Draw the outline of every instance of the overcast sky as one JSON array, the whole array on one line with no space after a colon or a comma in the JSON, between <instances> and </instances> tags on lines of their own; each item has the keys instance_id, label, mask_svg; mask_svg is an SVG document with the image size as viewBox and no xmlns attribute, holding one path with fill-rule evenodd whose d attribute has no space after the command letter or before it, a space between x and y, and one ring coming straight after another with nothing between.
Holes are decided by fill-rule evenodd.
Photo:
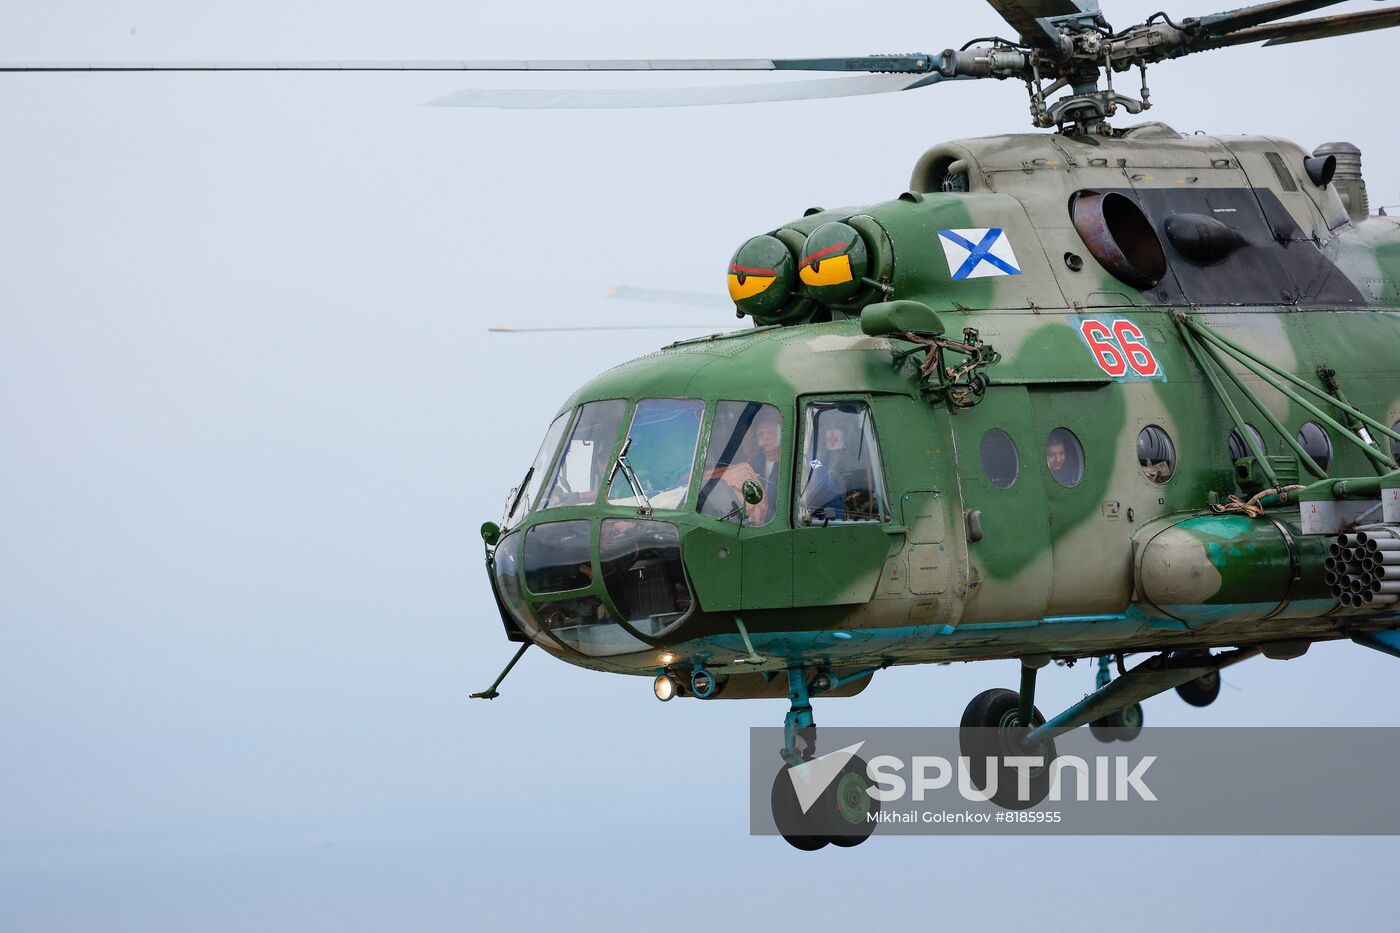
<instances>
[{"instance_id":1,"label":"overcast sky","mask_svg":"<svg viewBox=\"0 0 1400 933\"><path fill-rule=\"evenodd\" d=\"M1074 840L877 839L860 849L806 855L747 833L747 726L780 724L784 702L656 704L645 679L595 675L531 652L492 704L469 700L510 657L482 570L479 523L496 518L560 402L585 378L669 340L668 334L487 335L489 324L734 323L727 313L610 302L600 296L616 283L721 293L724 265L737 244L812 207L879 202L903 192L918 154L941 140L1028 129L1022 88L995 81L855 100L663 112L497 113L419 106L463 86L636 86L630 76L280 75L0 75L0 870L0 927L7 930L591 928L768 923L1007 926L1311 928L1386 924L1394 840ZM1008 28L980 3L667 3L197 2L9 3L0 4L0 60L809 56L940 49ZM1276 133L1311 147L1338 138L1361 145L1373 204L1400 204L1393 89L1396 32L1207 55L1153 69L1154 117L1185 131ZM1229 671L1221 701L1201 712L1167 695L1145 705L1149 724L1397 724L1394 660L1342 643L1287 663L1259 660ZM1015 662L884 671L861 698L817 703L819 723L953 725L975 692L1016 683ZM1042 677L1040 707L1060 709L1093 686L1085 665ZM1108 6L1119 27L1156 11L1162 0Z\"/></svg>"}]
</instances>

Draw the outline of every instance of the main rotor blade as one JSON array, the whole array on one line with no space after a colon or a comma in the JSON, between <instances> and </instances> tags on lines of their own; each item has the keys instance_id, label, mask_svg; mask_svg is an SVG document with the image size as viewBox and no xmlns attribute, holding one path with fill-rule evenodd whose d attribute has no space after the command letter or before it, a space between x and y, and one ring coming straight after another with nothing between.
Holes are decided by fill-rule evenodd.
<instances>
[{"instance_id":1,"label":"main rotor blade","mask_svg":"<svg viewBox=\"0 0 1400 933\"><path fill-rule=\"evenodd\" d=\"M838 58L786 59L693 59L544 60L270 61L84 62L0 62L0 72L88 72L349 71L603 72L672 71L816 71L820 72L927 73L935 67L933 58L926 53L903 54Z\"/></svg>"},{"instance_id":2,"label":"main rotor blade","mask_svg":"<svg viewBox=\"0 0 1400 933\"><path fill-rule=\"evenodd\" d=\"M503 326L486 328L491 333L565 333L607 331L668 330L718 330L715 324L683 324L681 325L628 325L594 326L538 327L517 327Z\"/></svg>"},{"instance_id":3,"label":"main rotor blade","mask_svg":"<svg viewBox=\"0 0 1400 933\"><path fill-rule=\"evenodd\" d=\"M617 299L653 303L681 305L714 309L727 309L732 311L734 307L733 302L727 297L706 293L675 290L652 289L629 286L617 286L608 290L604 297L610 299Z\"/></svg>"},{"instance_id":4,"label":"main rotor blade","mask_svg":"<svg viewBox=\"0 0 1400 933\"><path fill-rule=\"evenodd\" d=\"M1386 9L1367 13L1358 13L1328 17L1294 23L1278 24L1279 33L1265 44L1271 46L1351 34L1388 28L1400 25L1400 7L1391 7Z\"/></svg>"},{"instance_id":5,"label":"main rotor blade","mask_svg":"<svg viewBox=\"0 0 1400 933\"><path fill-rule=\"evenodd\" d=\"M923 75L877 74L809 81L729 86L639 89L468 89L430 101L428 105L512 109L609 109L679 107L826 99L905 91L946 80L936 73Z\"/></svg>"},{"instance_id":6,"label":"main rotor blade","mask_svg":"<svg viewBox=\"0 0 1400 933\"><path fill-rule=\"evenodd\" d=\"M1271 22L1291 16L1339 4L1346 0L1275 0L1238 9L1199 17L1199 25L1213 35L1221 35L1234 31Z\"/></svg>"},{"instance_id":7,"label":"main rotor blade","mask_svg":"<svg viewBox=\"0 0 1400 933\"><path fill-rule=\"evenodd\" d=\"M638 61L481 61L427 60L409 61L377 60L373 61L224 61L0 63L0 72L170 72L357 71L560 71L667 70L667 63ZM673 68L683 70L774 70L773 61L756 59L706 62L672 63Z\"/></svg>"},{"instance_id":8,"label":"main rotor blade","mask_svg":"<svg viewBox=\"0 0 1400 933\"><path fill-rule=\"evenodd\" d=\"M1083 14L1099 14L1098 0L986 0L1000 16L1016 29L1022 39L1032 45L1047 45L1047 35L1037 20L1042 18Z\"/></svg>"},{"instance_id":9,"label":"main rotor blade","mask_svg":"<svg viewBox=\"0 0 1400 933\"><path fill-rule=\"evenodd\" d=\"M1390 7L1382 10L1341 15L1257 26L1228 33L1210 42L1205 48L1217 48L1261 41L1270 46L1338 36L1388 28L1400 25L1400 7Z\"/></svg>"}]
</instances>

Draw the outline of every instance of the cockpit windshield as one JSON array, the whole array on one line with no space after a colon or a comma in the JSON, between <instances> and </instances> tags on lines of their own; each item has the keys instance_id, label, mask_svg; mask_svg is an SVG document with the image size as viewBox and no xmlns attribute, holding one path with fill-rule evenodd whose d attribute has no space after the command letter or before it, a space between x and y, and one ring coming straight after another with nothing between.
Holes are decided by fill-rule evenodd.
<instances>
[{"instance_id":1,"label":"cockpit windshield","mask_svg":"<svg viewBox=\"0 0 1400 933\"><path fill-rule=\"evenodd\" d=\"M608 504L675 510L685 508L705 404L697 399L645 399L638 402L620 459L608 490Z\"/></svg>"},{"instance_id":2,"label":"cockpit windshield","mask_svg":"<svg viewBox=\"0 0 1400 933\"><path fill-rule=\"evenodd\" d=\"M544 480L544 476L557 449L562 435L570 420L571 412L567 412L557 417L551 424L532 465L522 481L521 486L513 490L507 505L508 510L505 520L506 527L512 526L529 513L535 498Z\"/></svg>"},{"instance_id":3,"label":"cockpit windshield","mask_svg":"<svg viewBox=\"0 0 1400 933\"><path fill-rule=\"evenodd\" d=\"M885 514L885 499L878 447L868 405L864 401L811 401L806 406L804 461L795 517L799 525L828 524L832 522L880 522Z\"/></svg>"},{"instance_id":4,"label":"cockpit windshield","mask_svg":"<svg viewBox=\"0 0 1400 933\"><path fill-rule=\"evenodd\" d=\"M589 402L581 407L573 428L563 449L540 504L541 510L563 506L593 504L608 474L619 429L626 406L624 399Z\"/></svg>"},{"instance_id":5,"label":"cockpit windshield","mask_svg":"<svg viewBox=\"0 0 1400 933\"><path fill-rule=\"evenodd\" d=\"M774 516L778 499L782 433L782 421L776 407L755 402L722 401L717 406L711 429L698 497L698 511L702 514L720 518L739 517L742 510L746 523L756 526L766 525ZM758 482L765 493L761 502L751 505L743 502L743 483L750 480Z\"/></svg>"}]
</instances>

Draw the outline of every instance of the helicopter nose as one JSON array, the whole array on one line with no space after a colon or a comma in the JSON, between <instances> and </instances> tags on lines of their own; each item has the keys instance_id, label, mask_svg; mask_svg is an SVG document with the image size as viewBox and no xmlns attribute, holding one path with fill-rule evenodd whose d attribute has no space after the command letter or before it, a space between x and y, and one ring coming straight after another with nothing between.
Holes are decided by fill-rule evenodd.
<instances>
[{"instance_id":1,"label":"helicopter nose","mask_svg":"<svg viewBox=\"0 0 1400 933\"><path fill-rule=\"evenodd\" d=\"M504 606L526 634L543 647L564 648L593 658L652 650L678 628L695 608L695 599L682 564L679 531L675 524L655 520L605 518L544 522L506 535L497 546L492 569Z\"/></svg>"}]
</instances>

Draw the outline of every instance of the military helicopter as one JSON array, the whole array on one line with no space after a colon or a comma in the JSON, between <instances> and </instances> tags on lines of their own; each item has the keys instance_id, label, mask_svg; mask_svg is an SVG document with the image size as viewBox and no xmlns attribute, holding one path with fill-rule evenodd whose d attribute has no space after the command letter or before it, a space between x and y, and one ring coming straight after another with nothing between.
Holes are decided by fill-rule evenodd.
<instances>
[{"instance_id":1,"label":"military helicopter","mask_svg":"<svg viewBox=\"0 0 1400 933\"><path fill-rule=\"evenodd\" d=\"M658 699L788 698L783 759L794 767L816 755L812 698L855 695L888 665L1020 658L1020 690L991 689L972 699L963 717L965 755L1054 754L1054 737L1085 724L1103 741L1132 740L1142 727L1141 700L1174 689L1198 707L1217 698L1221 669L1254 656L1297 658L1315 641L1341 638L1400 655L1400 381L1388 361L1400 347L1400 326L1379 311L1400 310L1400 221L1369 213L1357 149L1338 142L1310 152L1280 138L1185 136L1157 122L1118 130L1108 120L1148 109L1147 66L1174 57L1253 41L1278 44L1400 24L1400 9L1281 23L1276 20L1329 3L1271 3L1178 22L1164 15L1114 31L1093 2L993 2L1018 34L939 54L791 62L635 63L634 68L757 68L884 72L802 85L617 92L465 91L447 103L492 106L654 106L913 89L951 80L1010 77L1026 83L1033 124L1055 132L943 143L918 159L907 193L883 205L811 212L742 243L727 268L729 298L753 328L677 342L591 380L564 403L499 522L484 526L488 567L508 637L552 654L589 669L651 676ZM774 780L774 813L787 840L802 849L860 843L873 802L861 783L833 781L817 823L785 824L789 781ZM1095 692L1048 720L1033 704L1038 670L1083 657L1099 661ZM1005 807L1033 805L1049 788L1040 771L1029 801L998 799ZM1133 97L1112 81L1132 69L1144 79Z\"/></svg>"},{"instance_id":2,"label":"military helicopter","mask_svg":"<svg viewBox=\"0 0 1400 933\"><path fill-rule=\"evenodd\" d=\"M474 697L490 699L530 645L582 668L648 677L658 700L788 698L782 763L792 769L816 756L812 698L854 696L890 665L1020 659L1019 690L989 689L971 700L961 720L968 758L1055 757L1055 737L1085 724L1103 741L1131 741L1142 728L1141 701L1174 689L1193 706L1215 701L1222 669L1250 658L1295 659L1317 641L1344 639L1400 657L1400 371L1400 249L1400 220L1370 213L1357 147L1333 142L1312 151L1273 136L1186 136L1159 122L1116 128L1113 117L1150 109L1149 65L1244 43L1284 44L1400 25L1400 8L1290 21L1335 1L1284 0L1178 21L1163 13L1115 30L1093 0L990 0L1017 37L983 39L941 53L793 60L334 63L2 66L5 70L162 70L803 71L841 74L825 80L733 87L608 91L468 90L441 100L448 105L528 108L674 106L810 99L913 90L945 82L993 78L1024 83L1036 132L944 143L919 158L906 193L884 204L810 212L743 242L726 269L731 305L754 326L677 342L593 378L563 403L498 522L483 524L486 568L507 638L521 646L494 683ZM802 849L860 844L877 805L862 782L836 781L801 826L787 821L791 783L776 775L773 810L787 841ZM1095 658L1096 690L1048 719L1034 705L1039 670ZM993 798L1006 807L1034 806L1048 790L1045 768L1032 777L1032 799ZM1142 79L1132 95L1115 78L1132 72Z\"/></svg>"}]
</instances>

